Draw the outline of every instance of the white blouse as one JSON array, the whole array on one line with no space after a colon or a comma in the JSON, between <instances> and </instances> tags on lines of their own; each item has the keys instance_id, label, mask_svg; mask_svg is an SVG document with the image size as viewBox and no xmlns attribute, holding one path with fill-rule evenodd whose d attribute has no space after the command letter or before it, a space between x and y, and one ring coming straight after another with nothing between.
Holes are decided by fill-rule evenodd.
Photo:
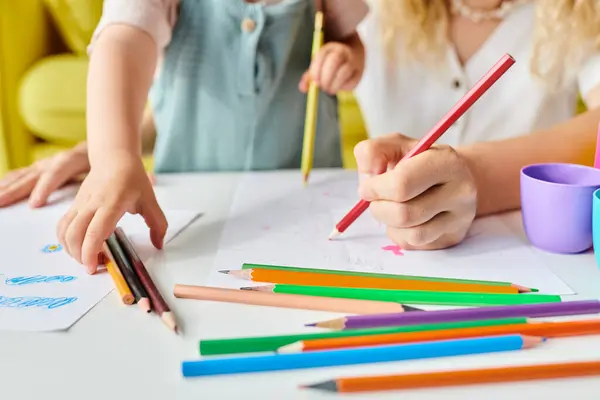
<instances>
[{"instance_id":1,"label":"white blouse","mask_svg":"<svg viewBox=\"0 0 600 400\"><path fill-rule=\"evenodd\" d=\"M375 1L371 1L371 11L358 28L366 49L366 67L363 79L355 91L370 136L374 137L388 133L399 132L412 137L419 138L426 134L485 73L507 52L517 61L437 142L456 146L481 141L504 139L530 133L569 119L575 114L578 92L584 97L600 83L600 54L592 55L582 67L577 77L567 89L559 92L549 92L531 74L529 68L532 49L532 34L535 4L523 4L504 19L480 49L462 67L453 48L448 49L446 68L436 71L414 63L392 66L388 63L382 45Z\"/></svg>"}]
</instances>

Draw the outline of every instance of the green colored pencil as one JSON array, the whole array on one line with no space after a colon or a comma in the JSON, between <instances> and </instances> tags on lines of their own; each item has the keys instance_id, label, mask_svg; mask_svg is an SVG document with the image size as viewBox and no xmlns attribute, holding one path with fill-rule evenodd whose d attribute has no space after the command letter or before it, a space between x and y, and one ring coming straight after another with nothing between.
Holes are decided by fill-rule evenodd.
<instances>
[{"instance_id":1,"label":"green colored pencil","mask_svg":"<svg viewBox=\"0 0 600 400\"><path fill-rule=\"evenodd\" d=\"M352 288L279 284L242 288L242 290L250 290L279 293L326 297L371 300L397 302L404 304L420 304L482 307L480 306L503 305L532 304L544 303L561 302L561 297L557 295L517 294L492 294L461 292L444 292L374 289Z\"/></svg>"},{"instance_id":2,"label":"green colored pencil","mask_svg":"<svg viewBox=\"0 0 600 400\"><path fill-rule=\"evenodd\" d=\"M527 324L527 318L520 318L509 318L471 321L464 321L415 325L385 327L336 331L286 335L269 336L259 337L248 337L225 339L215 339L201 340L199 344L199 350L201 355L216 355L240 353L265 352L275 351L283 346L304 340L334 338L360 336L437 330L446 329L454 329L476 327L509 325L518 324Z\"/></svg>"},{"instance_id":3,"label":"green colored pencil","mask_svg":"<svg viewBox=\"0 0 600 400\"><path fill-rule=\"evenodd\" d=\"M283 270L301 272L343 275L350 276L363 276L398 279L413 280L418 280L467 284L475 284L501 286L509 286L518 288L520 291L529 292L539 292L538 289L526 287L508 282L459 279L448 278L432 277L405 275L386 274L363 272L320 269L270 265L244 263L242 269L266 269Z\"/></svg>"}]
</instances>

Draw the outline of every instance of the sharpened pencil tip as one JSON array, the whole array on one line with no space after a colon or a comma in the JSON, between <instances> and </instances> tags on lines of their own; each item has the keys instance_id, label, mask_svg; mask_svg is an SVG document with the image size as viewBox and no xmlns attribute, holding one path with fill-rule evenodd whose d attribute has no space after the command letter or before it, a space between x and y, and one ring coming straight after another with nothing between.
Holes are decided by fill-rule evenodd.
<instances>
[{"instance_id":1,"label":"sharpened pencil tip","mask_svg":"<svg viewBox=\"0 0 600 400\"><path fill-rule=\"evenodd\" d=\"M301 386L305 389L314 389L331 392L336 392L338 391L337 386L337 382L335 381L325 381L327 382L316 383L318 384L306 385Z\"/></svg>"},{"instance_id":2,"label":"sharpened pencil tip","mask_svg":"<svg viewBox=\"0 0 600 400\"><path fill-rule=\"evenodd\" d=\"M296 342L277 348L277 353L281 354L298 353L303 351L304 347L303 342Z\"/></svg>"},{"instance_id":3,"label":"sharpened pencil tip","mask_svg":"<svg viewBox=\"0 0 600 400\"><path fill-rule=\"evenodd\" d=\"M151 306L150 302L148 298L141 298L138 302L137 304L140 309L144 312L149 313L151 312Z\"/></svg>"},{"instance_id":4,"label":"sharpened pencil tip","mask_svg":"<svg viewBox=\"0 0 600 400\"><path fill-rule=\"evenodd\" d=\"M303 183L304 187L308 186L309 176L309 174L308 173L304 173L303 176Z\"/></svg>"},{"instance_id":5,"label":"sharpened pencil tip","mask_svg":"<svg viewBox=\"0 0 600 400\"><path fill-rule=\"evenodd\" d=\"M255 289L252 287L241 287L240 290L250 291L254 291Z\"/></svg>"},{"instance_id":6,"label":"sharpened pencil tip","mask_svg":"<svg viewBox=\"0 0 600 400\"><path fill-rule=\"evenodd\" d=\"M402 306L405 312L418 311L426 311L423 309L419 308L402 304Z\"/></svg>"},{"instance_id":7,"label":"sharpened pencil tip","mask_svg":"<svg viewBox=\"0 0 600 400\"><path fill-rule=\"evenodd\" d=\"M341 234L340 233L337 229L338 228L334 228L330 234L328 238L328 240L332 240Z\"/></svg>"},{"instance_id":8,"label":"sharpened pencil tip","mask_svg":"<svg viewBox=\"0 0 600 400\"><path fill-rule=\"evenodd\" d=\"M511 284L511 287L515 288L521 293L528 293L532 292L532 289L524 286L513 284Z\"/></svg>"},{"instance_id":9,"label":"sharpened pencil tip","mask_svg":"<svg viewBox=\"0 0 600 400\"><path fill-rule=\"evenodd\" d=\"M316 327L317 323L311 323L309 324L305 324L306 327Z\"/></svg>"},{"instance_id":10,"label":"sharpened pencil tip","mask_svg":"<svg viewBox=\"0 0 600 400\"><path fill-rule=\"evenodd\" d=\"M220 270L217 272L224 274L229 274L230 270Z\"/></svg>"}]
</instances>

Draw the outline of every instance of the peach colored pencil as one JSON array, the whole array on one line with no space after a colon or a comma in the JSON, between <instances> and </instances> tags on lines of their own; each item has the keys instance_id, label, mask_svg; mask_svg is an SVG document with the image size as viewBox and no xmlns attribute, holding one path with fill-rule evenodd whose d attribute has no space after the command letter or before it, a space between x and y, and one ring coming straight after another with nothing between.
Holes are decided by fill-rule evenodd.
<instances>
[{"instance_id":1,"label":"peach colored pencil","mask_svg":"<svg viewBox=\"0 0 600 400\"><path fill-rule=\"evenodd\" d=\"M405 307L399 303L349 299L283 294L220 288L213 287L176 284L174 290L175 297L189 299L247 304L253 305L299 309L347 313L360 314L375 314L385 312L401 312L406 311Z\"/></svg>"}]
</instances>

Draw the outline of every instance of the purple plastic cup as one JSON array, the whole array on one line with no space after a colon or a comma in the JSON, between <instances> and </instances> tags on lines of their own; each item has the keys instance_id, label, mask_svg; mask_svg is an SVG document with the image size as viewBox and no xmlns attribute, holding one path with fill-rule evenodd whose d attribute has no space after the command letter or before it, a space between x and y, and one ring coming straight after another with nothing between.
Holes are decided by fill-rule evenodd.
<instances>
[{"instance_id":1,"label":"purple plastic cup","mask_svg":"<svg viewBox=\"0 0 600 400\"><path fill-rule=\"evenodd\" d=\"M532 245L548 252L570 254L583 252L591 248L593 243L592 228L593 193L600 188L600 170L582 165L553 163L555 164L537 164L524 167L521 171L520 183L521 187L521 201L522 215L525 233Z\"/></svg>"}]
</instances>

